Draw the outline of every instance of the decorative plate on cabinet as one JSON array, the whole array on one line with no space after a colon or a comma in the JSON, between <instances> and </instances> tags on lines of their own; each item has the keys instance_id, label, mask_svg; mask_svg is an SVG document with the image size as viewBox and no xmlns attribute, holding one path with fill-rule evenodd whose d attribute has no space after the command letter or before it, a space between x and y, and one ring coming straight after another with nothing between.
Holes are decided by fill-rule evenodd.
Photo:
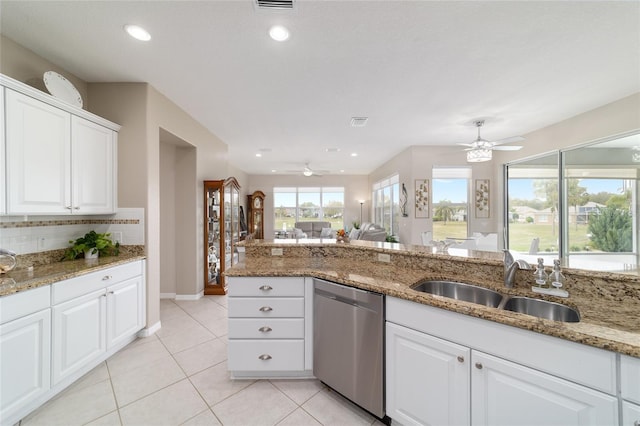
<instances>
[{"instance_id":1,"label":"decorative plate on cabinet","mask_svg":"<svg viewBox=\"0 0 640 426\"><path fill-rule=\"evenodd\" d=\"M56 72L52 71L48 71L44 73L43 78L44 83L47 89L53 96L80 108L83 106L83 100L80 94L73 84L63 76Z\"/></svg>"}]
</instances>

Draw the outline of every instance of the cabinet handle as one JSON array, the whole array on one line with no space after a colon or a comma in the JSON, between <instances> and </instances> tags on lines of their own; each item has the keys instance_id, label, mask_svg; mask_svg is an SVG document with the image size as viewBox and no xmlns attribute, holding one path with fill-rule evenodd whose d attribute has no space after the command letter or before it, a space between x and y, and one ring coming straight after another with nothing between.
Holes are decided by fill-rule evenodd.
<instances>
[{"instance_id":1,"label":"cabinet handle","mask_svg":"<svg viewBox=\"0 0 640 426\"><path fill-rule=\"evenodd\" d=\"M72 207L70 206L65 206L65 209L72 210Z\"/></svg>"},{"instance_id":2,"label":"cabinet handle","mask_svg":"<svg viewBox=\"0 0 640 426\"><path fill-rule=\"evenodd\" d=\"M80 210L80 208L81 207L78 206L74 207L74 210Z\"/></svg>"},{"instance_id":3,"label":"cabinet handle","mask_svg":"<svg viewBox=\"0 0 640 426\"><path fill-rule=\"evenodd\" d=\"M458 362L463 363L464 363L464 359L465 360L463 356L457 356L457 358Z\"/></svg>"},{"instance_id":4,"label":"cabinet handle","mask_svg":"<svg viewBox=\"0 0 640 426\"><path fill-rule=\"evenodd\" d=\"M99 297L105 297L106 299L107 295L106 293L104 294L103 294Z\"/></svg>"},{"instance_id":5,"label":"cabinet handle","mask_svg":"<svg viewBox=\"0 0 640 426\"><path fill-rule=\"evenodd\" d=\"M262 306L264 307L259 308L259 311L264 312L269 312L273 310L271 307L267 306Z\"/></svg>"},{"instance_id":6,"label":"cabinet handle","mask_svg":"<svg viewBox=\"0 0 640 426\"><path fill-rule=\"evenodd\" d=\"M271 286L267 285L263 285L259 287L260 290L265 291L269 291L273 289Z\"/></svg>"},{"instance_id":7,"label":"cabinet handle","mask_svg":"<svg viewBox=\"0 0 640 426\"><path fill-rule=\"evenodd\" d=\"M263 354L258 357L259 359L264 361L272 359L273 358L269 355L267 354Z\"/></svg>"},{"instance_id":8,"label":"cabinet handle","mask_svg":"<svg viewBox=\"0 0 640 426\"><path fill-rule=\"evenodd\" d=\"M114 292L115 291L109 291L108 294L112 294L113 296Z\"/></svg>"},{"instance_id":9,"label":"cabinet handle","mask_svg":"<svg viewBox=\"0 0 640 426\"><path fill-rule=\"evenodd\" d=\"M106 276L103 276L102 280L105 281L109 280L113 277L109 275L104 275Z\"/></svg>"},{"instance_id":10,"label":"cabinet handle","mask_svg":"<svg viewBox=\"0 0 640 426\"><path fill-rule=\"evenodd\" d=\"M259 328L259 331L264 333L272 331L272 328L271 328L267 326L264 326Z\"/></svg>"},{"instance_id":11,"label":"cabinet handle","mask_svg":"<svg viewBox=\"0 0 640 426\"><path fill-rule=\"evenodd\" d=\"M475 367L478 369L482 369L483 367L482 363L478 362L476 364L475 362Z\"/></svg>"},{"instance_id":12,"label":"cabinet handle","mask_svg":"<svg viewBox=\"0 0 640 426\"><path fill-rule=\"evenodd\" d=\"M634 421L634 422L633 426L640 426L640 420L638 420Z\"/></svg>"}]
</instances>

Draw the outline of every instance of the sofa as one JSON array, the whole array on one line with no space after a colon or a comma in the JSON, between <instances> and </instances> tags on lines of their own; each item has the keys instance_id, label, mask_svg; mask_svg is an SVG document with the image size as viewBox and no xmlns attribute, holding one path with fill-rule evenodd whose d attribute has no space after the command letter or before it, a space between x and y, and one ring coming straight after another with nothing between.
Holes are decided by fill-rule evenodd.
<instances>
[{"instance_id":1,"label":"sofa","mask_svg":"<svg viewBox=\"0 0 640 426\"><path fill-rule=\"evenodd\" d=\"M361 225L359 229L352 229L349 235L350 239L352 240L375 241L382 242L386 241L387 233L385 229L379 225L372 223L365 222Z\"/></svg>"},{"instance_id":2,"label":"sofa","mask_svg":"<svg viewBox=\"0 0 640 426\"><path fill-rule=\"evenodd\" d=\"M300 222L295 222L294 227L294 238L335 238L335 231L325 231L325 233L330 235L323 235L322 232L323 228L331 230L331 223L326 221L304 221ZM296 231L297 228L301 231Z\"/></svg>"}]
</instances>

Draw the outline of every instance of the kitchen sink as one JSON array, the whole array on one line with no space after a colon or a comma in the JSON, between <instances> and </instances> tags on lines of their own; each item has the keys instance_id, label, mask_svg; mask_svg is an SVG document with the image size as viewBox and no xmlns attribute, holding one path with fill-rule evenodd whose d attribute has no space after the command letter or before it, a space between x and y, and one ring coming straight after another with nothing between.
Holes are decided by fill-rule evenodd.
<instances>
[{"instance_id":1,"label":"kitchen sink","mask_svg":"<svg viewBox=\"0 0 640 426\"><path fill-rule=\"evenodd\" d=\"M498 307L503 297L500 293L494 291L489 289L469 284L442 280L428 280L412 286L413 290L445 297L483 305L491 307Z\"/></svg>"},{"instance_id":2,"label":"kitchen sink","mask_svg":"<svg viewBox=\"0 0 640 426\"><path fill-rule=\"evenodd\" d=\"M580 322L580 315L578 311L567 306L553 302L525 297L510 297L503 306L504 310L521 313L545 319L564 322Z\"/></svg>"}]
</instances>

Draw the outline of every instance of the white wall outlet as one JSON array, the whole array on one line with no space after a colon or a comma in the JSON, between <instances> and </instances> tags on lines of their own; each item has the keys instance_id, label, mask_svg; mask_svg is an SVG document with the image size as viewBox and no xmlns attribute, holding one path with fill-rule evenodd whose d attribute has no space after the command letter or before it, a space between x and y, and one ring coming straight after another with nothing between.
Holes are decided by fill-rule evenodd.
<instances>
[{"instance_id":1,"label":"white wall outlet","mask_svg":"<svg viewBox=\"0 0 640 426\"><path fill-rule=\"evenodd\" d=\"M272 256L282 256L283 254L283 248L272 248L271 251Z\"/></svg>"},{"instance_id":2,"label":"white wall outlet","mask_svg":"<svg viewBox=\"0 0 640 426\"><path fill-rule=\"evenodd\" d=\"M116 232L112 232L112 238L114 243L118 243L122 244L123 236L122 232L118 231Z\"/></svg>"},{"instance_id":3,"label":"white wall outlet","mask_svg":"<svg viewBox=\"0 0 640 426\"><path fill-rule=\"evenodd\" d=\"M378 255L378 261L383 262L389 263L391 261L390 254L380 253Z\"/></svg>"}]
</instances>

